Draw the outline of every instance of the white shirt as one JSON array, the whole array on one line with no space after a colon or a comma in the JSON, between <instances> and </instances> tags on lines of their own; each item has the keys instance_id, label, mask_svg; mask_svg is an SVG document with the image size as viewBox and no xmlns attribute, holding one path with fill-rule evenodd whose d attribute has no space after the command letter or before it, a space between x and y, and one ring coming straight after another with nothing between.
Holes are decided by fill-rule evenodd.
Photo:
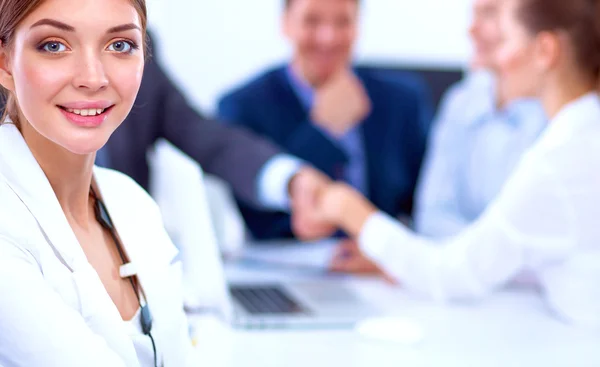
<instances>
[{"instance_id":1,"label":"white shirt","mask_svg":"<svg viewBox=\"0 0 600 367\"><path fill-rule=\"evenodd\" d=\"M294 175L298 173L303 166L307 164L296 158L286 154L278 154L267 161L259 173L258 178L258 197L260 201L267 209L284 211L288 211L290 206L289 193L289 184Z\"/></svg>"},{"instance_id":2,"label":"white shirt","mask_svg":"<svg viewBox=\"0 0 600 367\"><path fill-rule=\"evenodd\" d=\"M477 219L498 194L525 152L532 146L548 123L546 115L538 100L530 99L515 100L502 109L497 108L497 83L493 74L484 70L471 73L463 81L452 87L444 97L440 111L435 120L417 192L414 215L416 232L423 235L439 238L455 235Z\"/></svg>"},{"instance_id":3,"label":"white shirt","mask_svg":"<svg viewBox=\"0 0 600 367\"><path fill-rule=\"evenodd\" d=\"M153 366L153 353L149 337L124 322L93 267L89 263L70 226L46 177L17 129L12 125L2 125L0 131L0 365L4 367L21 366ZM169 366L185 366L191 364L192 348L182 304L181 264L173 261L177 252L164 230L158 208L149 196L129 178L116 172L95 167L94 174L99 189L129 258L135 267L153 317L152 334L156 342L159 363Z\"/></svg>"},{"instance_id":4,"label":"white shirt","mask_svg":"<svg viewBox=\"0 0 600 367\"><path fill-rule=\"evenodd\" d=\"M600 98L593 92L566 106L557 114L535 145L528 151L499 195L477 221L454 237L438 243L414 234L391 218L379 213L369 218L360 235L359 242L363 251L388 272L399 279L405 286L427 294L439 300L480 297L511 280L522 271L530 271L536 276L544 297L553 311L560 317L570 321L600 326Z\"/></svg>"}]
</instances>

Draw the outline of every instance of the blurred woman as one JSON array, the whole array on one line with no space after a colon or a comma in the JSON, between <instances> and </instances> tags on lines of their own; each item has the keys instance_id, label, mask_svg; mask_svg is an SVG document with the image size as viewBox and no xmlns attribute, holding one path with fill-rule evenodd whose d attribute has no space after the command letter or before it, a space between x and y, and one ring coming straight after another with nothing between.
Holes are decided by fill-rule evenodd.
<instances>
[{"instance_id":1,"label":"blurred woman","mask_svg":"<svg viewBox=\"0 0 600 367\"><path fill-rule=\"evenodd\" d=\"M0 0L0 80L7 103L7 113L0 130L0 366L185 366L190 362L191 346L182 301L179 263L172 263L176 252L165 231L156 205L145 192L130 179L118 173L94 167L95 155L131 110L141 82L145 54L146 6L144 0Z\"/></svg>"},{"instance_id":2,"label":"blurred woman","mask_svg":"<svg viewBox=\"0 0 600 367\"><path fill-rule=\"evenodd\" d=\"M430 240L415 234L394 219L381 213L358 193L346 185L337 184L322 193L319 210L314 216L338 225L358 240L358 247L347 247L334 262L333 267L344 270L364 255L405 286L439 299L479 298L499 288L524 271L530 271L535 277L548 304L558 316L572 322L600 325L600 228L597 224L600 213L600 100L597 90L600 70L600 0L506 0L501 3L500 21L501 39L497 55L498 72L509 95L538 95L550 120L549 125L535 144L525 155L498 196L475 222L453 237L443 241Z\"/></svg>"},{"instance_id":3,"label":"blurred woman","mask_svg":"<svg viewBox=\"0 0 600 367\"><path fill-rule=\"evenodd\" d=\"M530 148L547 124L547 118L539 101L527 95L510 96L502 87L502 81L497 78L497 66L494 57L500 41L500 32L498 24L499 0L474 0L473 21L469 32L475 48L471 63L473 68L466 78L449 90L444 97L431 134L415 201L414 218L414 228L417 233L434 238L444 238L458 233L478 218L498 194L526 150Z\"/></svg>"}]
</instances>

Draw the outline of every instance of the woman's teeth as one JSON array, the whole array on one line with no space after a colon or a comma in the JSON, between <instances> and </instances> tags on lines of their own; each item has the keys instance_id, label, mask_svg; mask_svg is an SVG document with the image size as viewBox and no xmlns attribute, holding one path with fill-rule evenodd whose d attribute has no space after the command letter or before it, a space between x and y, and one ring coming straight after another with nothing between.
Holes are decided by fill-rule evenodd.
<instances>
[{"instance_id":1,"label":"woman's teeth","mask_svg":"<svg viewBox=\"0 0 600 367\"><path fill-rule=\"evenodd\" d=\"M104 109L66 109L67 112L73 113L77 115L86 116L93 116L101 114L106 110Z\"/></svg>"}]
</instances>

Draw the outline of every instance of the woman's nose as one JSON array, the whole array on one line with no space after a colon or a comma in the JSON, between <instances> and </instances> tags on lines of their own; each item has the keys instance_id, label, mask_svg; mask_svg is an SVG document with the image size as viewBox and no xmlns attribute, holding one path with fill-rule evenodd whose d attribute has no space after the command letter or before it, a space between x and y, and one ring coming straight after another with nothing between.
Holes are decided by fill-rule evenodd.
<instances>
[{"instance_id":1,"label":"woman's nose","mask_svg":"<svg viewBox=\"0 0 600 367\"><path fill-rule=\"evenodd\" d=\"M75 77L73 81L75 87L79 89L84 89L90 91L98 91L104 89L108 84L108 79L106 75L105 68L100 57L95 55L87 55L78 62L79 66Z\"/></svg>"}]
</instances>

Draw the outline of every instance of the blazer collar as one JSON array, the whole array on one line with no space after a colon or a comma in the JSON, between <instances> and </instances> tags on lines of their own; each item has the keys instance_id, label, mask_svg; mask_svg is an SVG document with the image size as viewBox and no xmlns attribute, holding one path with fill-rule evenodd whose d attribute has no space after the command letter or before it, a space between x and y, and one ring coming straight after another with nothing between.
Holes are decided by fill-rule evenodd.
<instances>
[{"instance_id":1,"label":"blazer collar","mask_svg":"<svg viewBox=\"0 0 600 367\"><path fill-rule=\"evenodd\" d=\"M73 231L47 178L17 128L11 124L0 125L0 175L28 209L36 220L46 239L66 266L73 271L81 266L81 262L89 263ZM122 205L123 196L113 189L109 177L105 177L101 168L94 167L94 175L106 206L117 230L130 261L141 265L147 262L156 263L163 259L170 261L176 253L168 253L155 254L145 250L145 245L136 243L140 240L131 225L131 218L118 207Z\"/></svg>"}]
</instances>

